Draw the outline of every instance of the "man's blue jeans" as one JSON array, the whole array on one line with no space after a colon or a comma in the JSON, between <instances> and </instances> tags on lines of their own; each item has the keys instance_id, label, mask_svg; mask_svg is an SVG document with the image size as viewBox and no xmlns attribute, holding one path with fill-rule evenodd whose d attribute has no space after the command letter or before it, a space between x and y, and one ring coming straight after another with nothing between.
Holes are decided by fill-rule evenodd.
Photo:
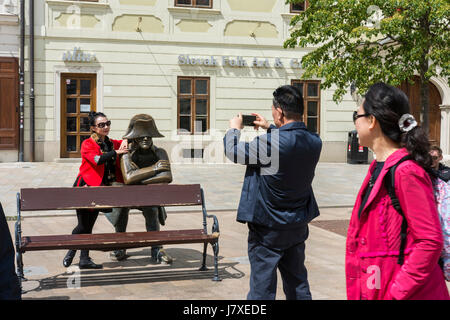
<instances>
[{"instance_id":1,"label":"man's blue jeans","mask_svg":"<svg viewBox=\"0 0 450 320\"><path fill-rule=\"evenodd\" d=\"M273 230L263 227L249 224L248 253L251 267L250 284L250 290L247 297L248 300L274 300L276 296L277 282L277 270L279 268L283 282L283 288L287 300L310 300L312 299L307 278L307 271L304 264L305 258L305 241L308 236L308 226L292 230Z\"/></svg>"}]
</instances>

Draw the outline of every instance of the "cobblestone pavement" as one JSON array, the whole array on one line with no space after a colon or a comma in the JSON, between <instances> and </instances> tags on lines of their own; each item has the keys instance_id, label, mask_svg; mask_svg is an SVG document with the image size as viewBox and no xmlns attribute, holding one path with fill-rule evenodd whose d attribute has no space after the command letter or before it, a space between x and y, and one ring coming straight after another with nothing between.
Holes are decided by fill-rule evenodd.
<instances>
[{"instance_id":1,"label":"cobblestone pavement","mask_svg":"<svg viewBox=\"0 0 450 320\"><path fill-rule=\"evenodd\" d=\"M37 163L0 163L0 201L7 216L16 216L16 194L21 188L40 187L71 187L78 172L79 163L35 162ZM212 165L189 165L183 164L181 165L171 165L175 184L184 184L199 183L204 190L208 210L233 210L237 208L246 166L232 164ZM358 165L327 163L319 163L317 168L313 186L316 198L320 207L348 207L353 206L356 194L367 171L369 165ZM33 213L24 213L24 216L31 215L39 215L55 214L55 212L50 213L44 212L35 212ZM64 212L57 212L57 214L75 214Z\"/></svg>"},{"instance_id":2,"label":"cobblestone pavement","mask_svg":"<svg viewBox=\"0 0 450 320\"><path fill-rule=\"evenodd\" d=\"M71 268L65 269L61 263L66 251L48 251L28 252L24 254L25 274L28 280L23 283L25 299L245 299L249 288L249 274L250 268L247 256L247 226L235 221L245 167L237 165L173 165L174 184L200 183L204 190L208 212L217 215L221 227L219 261L220 282L211 281L213 273L213 253L209 246L207 263L210 268L204 272L198 271L201 261L202 245L192 244L166 246L166 251L175 258L172 265L154 264L149 260L150 248L128 250L129 259L119 262L110 260L108 252L92 251L91 256L95 262L104 264L102 270L78 270L78 254ZM345 233L356 193L367 170L368 165L358 165L319 163L313 187L322 215L310 224L310 235L306 245L306 262L313 299L345 299L344 253L345 249ZM79 163L0 163L0 201L11 220L9 224L12 236L14 232L14 217L16 213L16 192L25 187L71 186L77 173ZM69 234L77 222L73 211L23 213L23 235ZM165 229L200 228L202 221L200 208L190 207L194 209L168 208L169 217ZM130 217L128 231L144 231L144 217L136 211ZM113 232L113 228L101 213L94 228L94 233ZM277 299L284 299L281 278L278 282Z\"/></svg>"},{"instance_id":3,"label":"cobblestone pavement","mask_svg":"<svg viewBox=\"0 0 450 320\"><path fill-rule=\"evenodd\" d=\"M208 247L207 265L210 270L202 272L197 269L201 266L202 244L168 245L164 249L175 259L172 265L153 264L150 259L150 248L126 250L129 256L127 260L119 262L110 260L108 252L91 251L90 255L96 263L102 263L104 268L100 270L78 270L79 254L75 258L72 266L66 269L61 263L66 250L26 252L23 257L27 281L23 282L23 299L158 299L166 300L175 299L215 299L238 300L245 299L249 288L249 276L250 268L247 256L247 226L235 221L235 212L230 211L215 212L219 220L221 231L220 237L219 268L220 282L213 282L213 255L211 247ZM344 257L345 237L336 233L311 225L309 238L306 243L306 262L313 299L345 299ZM23 234L29 236L33 235L64 234L70 233L76 223L76 216L34 217L25 218L22 223ZM165 229L200 228L202 222L201 211L182 213L173 212L169 215ZM145 223L142 214L133 214L129 221L128 231L144 231ZM113 228L104 216L100 214L93 231L94 233L113 232ZM322 214L339 215L346 219L349 209L323 209ZM277 299L285 299L282 288L282 282L280 276L278 282ZM14 221L9 221L11 235L14 231Z\"/></svg>"}]
</instances>

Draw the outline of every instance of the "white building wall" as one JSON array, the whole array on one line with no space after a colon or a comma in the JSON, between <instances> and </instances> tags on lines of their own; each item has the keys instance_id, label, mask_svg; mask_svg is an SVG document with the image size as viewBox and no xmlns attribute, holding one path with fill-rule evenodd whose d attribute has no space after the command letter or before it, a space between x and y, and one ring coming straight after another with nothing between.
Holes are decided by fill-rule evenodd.
<instances>
[{"instance_id":1,"label":"white building wall","mask_svg":"<svg viewBox=\"0 0 450 320\"><path fill-rule=\"evenodd\" d=\"M0 0L0 57L15 58L19 58L19 20L18 16L19 12L18 4L18 0ZM18 160L18 150L0 150L0 162L13 162Z\"/></svg>"},{"instance_id":2,"label":"white building wall","mask_svg":"<svg viewBox=\"0 0 450 320\"><path fill-rule=\"evenodd\" d=\"M97 3L51 0L36 0L35 41L36 136L37 142L36 159L50 161L59 158L60 128L59 76L61 72L96 72L101 79L97 93L97 109L106 113L113 122L111 133L112 138L120 138L133 114L145 112L155 117L158 128L166 136L155 143L171 149L178 141L172 134L177 125L177 76L210 76L210 127L224 133L228 126L228 120L239 112L258 112L270 119L272 94L275 88L301 76L302 70L290 67L291 59L300 59L310 49L284 49L282 45L289 35L291 14L284 0L213 0L213 9L175 8L173 0L101 0ZM345 161L347 132L353 129L351 114L357 107L348 93L339 105L332 101L334 89L321 90L320 134L324 144L321 161ZM177 63L180 54L198 58L213 56L219 61L219 66L188 66ZM96 62L65 62L62 58L65 52L72 51L76 46L86 53L95 54ZM223 56L244 58L250 66L243 68L222 66ZM259 68L250 65L255 57L259 59L269 59L271 67ZM284 63L284 68L276 68L272 65L277 57ZM208 136L203 138L219 141L219 136ZM25 138L29 136L29 127L26 122ZM252 129L246 129L250 136L255 134Z\"/></svg>"},{"instance_id":3,"label":"white building wall","mask_svg":"<svg viewBox=\"0 0 450 320\"><path fill-rule=\"evenodd\" d=\"M0 57L19 57L19 30L18 15L19 9L17 4L18 0L0 0Z\"/></svg>"}]
</instances>

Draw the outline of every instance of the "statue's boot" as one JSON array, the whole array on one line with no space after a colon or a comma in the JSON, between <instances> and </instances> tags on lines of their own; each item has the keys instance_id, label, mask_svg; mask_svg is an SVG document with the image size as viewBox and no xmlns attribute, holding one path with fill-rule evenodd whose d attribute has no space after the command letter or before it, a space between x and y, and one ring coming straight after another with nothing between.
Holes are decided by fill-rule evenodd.
<instances>
[{"instance_id":1,"label":"statue's boot","mask_svg":"<svg viewBox=\"0 0 450 320\"><path fill-rule=\"evenodd\" d=\"M168 255L166 251L161 247L153 248L152 246L151 253L151 258L153 262L159 263L170 264L173 262L173 258L169 255Z\"/></svg>"},{"instance_id":2,"label":"statue's boot","mask_svg":"<svg viewBox=\"0 0 450 320\"><path fill-rule=\"evenodd\" d=\"M110 257L112 260L121 261L127 259L128 255L126 253L126 249L118 249L120 250L115 250L111 252L110 253Z\"/></svg>"}]
</instances>

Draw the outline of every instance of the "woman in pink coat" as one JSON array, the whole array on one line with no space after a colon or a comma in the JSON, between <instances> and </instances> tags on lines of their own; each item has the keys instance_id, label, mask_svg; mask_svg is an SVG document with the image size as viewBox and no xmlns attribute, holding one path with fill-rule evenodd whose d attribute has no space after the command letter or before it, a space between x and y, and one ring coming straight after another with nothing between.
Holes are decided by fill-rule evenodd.
<instances>
[{"instance_id":1,"label":"woman in pink coat","mask_svg":"<svg viewBox=\"0 0 450 320\"><path fill-rule=\"evenodd\" d=\"M397 300L412 299L450 299L442 271L438 263L443 244L443 238L438 214L434 198L432 182L428 173L431 163L431 158L428 153L429 145L427 136L409 113L408 97L400 90L383 83L377 83L369 88L364 101L353 116L360 144L369 147L376 154L376 160L372 164L358 194L349 225L346 247L346 279L348 299L393 299ZM404 262L400 265L399 256L401 239L400 234L403 218L392 205L384 181L389 169L407 154L413 159L400 163L395 172L395 193L399 201L407 223L406 243L404 251Z\"/></svg>"}]
</instances>

